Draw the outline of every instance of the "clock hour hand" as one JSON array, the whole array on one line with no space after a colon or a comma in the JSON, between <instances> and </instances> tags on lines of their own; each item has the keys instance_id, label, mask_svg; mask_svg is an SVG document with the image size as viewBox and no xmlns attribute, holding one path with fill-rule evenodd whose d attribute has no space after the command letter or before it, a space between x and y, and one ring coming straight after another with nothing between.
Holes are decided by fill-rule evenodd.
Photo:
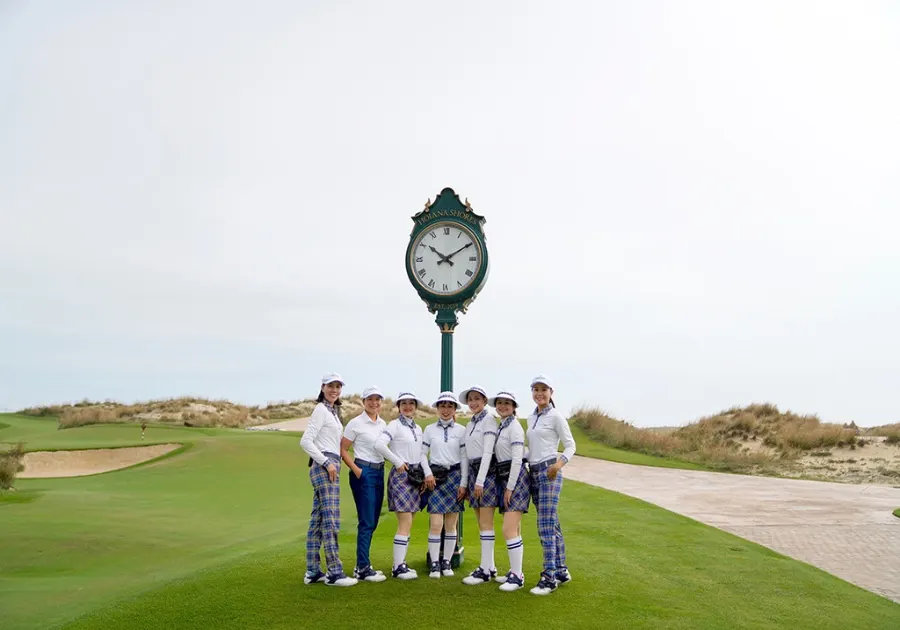
<instances>
[{"instance_id":1,"label":"clock hour hand","mask_svg":"<svg viewBox=\"0 0 900 630\"><path fill-rule=\"evenodd\" d=\"M451 264L453 263L449 260L451 258L465 249L473 245L473 244L474 243L470 242L469 243L452 253L445 257L445 260Z\"/></svg>"},{"instance_id":2,"label":"clock hour hand","mask_svg":"<svg viewBox=\"0 0 900 630\"><path fill-rule=\"evenodd\" d=\"M440 257L440 259L437 264L439 265L443 262L447 262L451 267L454 263L450 260L448 256L446 256L437 250L432 246L428 248Z\"/></svg>"}]
</instances>

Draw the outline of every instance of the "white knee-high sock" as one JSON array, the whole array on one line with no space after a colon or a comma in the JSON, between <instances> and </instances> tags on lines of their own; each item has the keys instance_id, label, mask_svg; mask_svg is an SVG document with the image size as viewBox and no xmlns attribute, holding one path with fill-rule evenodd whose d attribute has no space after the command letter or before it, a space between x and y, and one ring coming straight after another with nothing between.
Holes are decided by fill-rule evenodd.
<instances>
[{"instance_id":1,"label":"white knee-high sock","mask_svg":"<svg viewBox=\"0 0 900 630\"><path fill-rule=\"evenodd\" d=\"M523 553L524 553L522 536L519 536L506 541L510 564L510 570L517 575L522 575Z\"/></svg>"},{"instance_id":2,"label":"white knee-high sock","mask_svg":"<svg viewBox=\"0 0 900 630\"><path fill-rule=\"evenodd\" d=\"M480 533L481 547L481 568L488 571L496 569L494 559L495 535L494 531L485 531Z\"/></svg>"},{"instance_id":3,"label":"white knee-high sock","mask_svg":"<svg viewBox=\"0 0 900 630\"><path fill-rule=\"evenodd\" d=\"M428 546L431 562L438 562L440 558L440 554L441 540L439 534L435 535L429 534Z\"/></svg>"},{"instance_id":4,"label":"white knee-high sock","mask_svg":"<svg viewBox=\"0 0 900 630\"><path fill-rule=\"evenodd\" d=\"M408 547L408 543L410 538L408 535L404 536L396 534L394 538L393 549L393 569L404 563Z\"/></svg>"},{"instance_id":5,"label":"white knee-high sock","mask_svg":"<svg viewBox=\"0 0 900 630\"><path fill-rule=\"evenodd\" d=\"M448 561L452 559L456 544L457 539L456 530L452 531L445 531L444 546L443 545L444 555L444 559Z\"/></svg>"}]
</instances>

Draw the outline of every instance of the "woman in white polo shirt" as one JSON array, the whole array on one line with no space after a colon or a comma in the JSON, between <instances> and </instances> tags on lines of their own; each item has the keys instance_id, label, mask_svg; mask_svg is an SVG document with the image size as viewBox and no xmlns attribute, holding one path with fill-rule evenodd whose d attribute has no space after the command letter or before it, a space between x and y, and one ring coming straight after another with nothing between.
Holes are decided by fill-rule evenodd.
<instances>
[{"instance_id":1,"label":"woman in white polo shirt","mask_svg":"<svg viewBox=\"0 0 900 630\"><path fill-rule=\"evenodd\" d=\"M474 585L487 583L497 575L494 559L495 534L494 529L494 513L499 501L494 471L494 446L497 433L497 423L492 413L486 408L488 397L484 390L477 386L473 386L460 393L459 402L467 404L473 415L466 427L465 438L466 452L469 458L468 491L470 506L475 510L479 525L481 549L481 561L479 566L468 576L463 579L463 584Z\"/></svg>"},{"instance_id":2,"label":"woman in white polo shirt","mask_svg":"<svg viewBox=\"0 0 900 630\"><path fill-rule=\"evenodd\" d=\"M565 546L557 510L563 479L561 470L575 453L576 444L566 419L556 408L552 398L553 390L550 380L542 375L534 378L531 384L532 397L537 406L528 419L526 434L529 446L529 462L532 499L538 511L538 530L543 552L543 569L539 582L530 592L537 595L545 595L555 591L558 585L568 583L573 578L567 568ZM562 454L558 454L558 446L562 441L564 449Z\"/></svg>"},{"instance_id":3,"label":"woman in white polo shirt","mask_svg":"<svg viewBox=\"0 0 900 630\"><path fill-rule=\"evenodd\" d=\"M393 466L388 478L388 502L389 510L397 514L398 526L393 545L393 562L392 577L404 580L415 579L418 574L406 564L406 557L414 514L421 510L422 492L425 477L421 462L422 456L423 431L414 421L416 411L419 405L424 403L411 392L403 392L396 398L400 416L388 424L379 441L379 451L384 457L392 462Z\"/></svg>"},{"instance_id":4,"label":"woman in white polo shirt","mask_svg":"<svg viewBox=\"0 0 900 630\"><path fill-rule=\"evenodd\" d=\"M510 564L510 570L505 577L496 581L501 582L500 591L515 591L524 586L523 560L524 549L521 534L521 516L528 511L530 499L530 486L528 470L523 464L525 433L516 416L518 404L514 394L507 391L502 391L488 401L496 409L501 418L498 428L495 448L496 456L496 484L501 496L500 511L503 515L503 532L507 547Z\"/></svg>"},{"instance_id":5,"label":"woman in white polo shirt","mask_svg":"<svg viewBox=\"0 0 900 630\"><path fill-rule=\"evenodd\" d=\"M428 546L430 558L429 578L452 577L451 561L457 541L457 526L459 515L464 509L468 469L468 460L465 447L465 427L455 422L455 415L459 405L453 392L446 391L441 393L434 405L438 409L439 420L424 429L423 438L422 465L426 478L426 487L432 491L428 498L428 509L430 521ZM439 561L441 550L441 529L444 528L443 559Z\"/></svg>"},{"instance_id":6,"label":"woman in white polo shirt","mask_svg":"<svg viewBox=\"0 0 900 630\"><path fill-rule=\"evenodd\" d=\"M384 497L384 458L377 448L381 436L387 425L379 415L384 397L378 387L368 387L363 392L364 411L347 424L341 442L341 457L350 470L349 482L358 513L357 556L354 577L370 582L380 582L386 579L383 573L374 569L371 565L369 554L373 534L378 524ZM349 449L352 445L355 458L350 458Z\"/></svg>"},{"instance_id":7,"label":"woman in white polo shirt","mask_svg":"<svg viewBox=\"0 0 900 630\"><path fill-rule=\"evenodd\" d=\"M323 582L327 585L340 586L353 586L358 581L345 575L339 558L338 533L340 522L340 446L342 427L339 411L343 381L339 374L329 373L322 378L316 406L300 441L301 446L309 456L310 478L313 488L313 504L306 544L307 570L304 579L305 584ZM324 544L327 574L321 571L320 549Z\"/></svg>"}]
</instances>

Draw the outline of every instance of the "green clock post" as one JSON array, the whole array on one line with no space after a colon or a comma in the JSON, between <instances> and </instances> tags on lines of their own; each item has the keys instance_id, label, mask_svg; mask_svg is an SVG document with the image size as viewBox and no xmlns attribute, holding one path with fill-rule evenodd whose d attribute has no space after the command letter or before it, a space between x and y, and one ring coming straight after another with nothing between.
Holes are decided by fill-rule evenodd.
<instances>
[{"instance_id":1,"label":"green clock post","mask_svg":"<svg viewBox=\"0 0 900 630\"><path fill-rule=\"evenodd\" d=\"M453 335L458 324L458 313L465 313L486 282L489 270L489 259L483 227L486 218L475 213L467 199L463 204L452 188L445 188L438 194L433 203L428 199L423 210L412 217L414 224L406 254L406 269L411 283L432 314L436 314L436 321L441 333L441 358L440 391L453 391ZM451 563L456 568L463 561L463 549L458 545ZM460 518L458 533L462 541L462 518Z\"/></svg>"}]
</instances>

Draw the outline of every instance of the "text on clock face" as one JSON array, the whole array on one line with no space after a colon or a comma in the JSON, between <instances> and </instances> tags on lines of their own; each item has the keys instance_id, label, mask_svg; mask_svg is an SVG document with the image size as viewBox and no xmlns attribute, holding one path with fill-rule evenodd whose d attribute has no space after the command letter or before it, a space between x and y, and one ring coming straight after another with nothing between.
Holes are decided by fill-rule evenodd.
<instances>
[{"instance_id":1,"label":"text on clock face","mask_svg":"<svg viewBox=\"0 0 900 630\"><path fill-rule=\"evenodd\" d=\"M478 246L469 232L459 227L439 224L424 232L419 236L413 251L413 267L415 275L423 286L435 293L455 293L466 287L474 278L479 268L480 263Z\"/></svg>"}]
</instances>

